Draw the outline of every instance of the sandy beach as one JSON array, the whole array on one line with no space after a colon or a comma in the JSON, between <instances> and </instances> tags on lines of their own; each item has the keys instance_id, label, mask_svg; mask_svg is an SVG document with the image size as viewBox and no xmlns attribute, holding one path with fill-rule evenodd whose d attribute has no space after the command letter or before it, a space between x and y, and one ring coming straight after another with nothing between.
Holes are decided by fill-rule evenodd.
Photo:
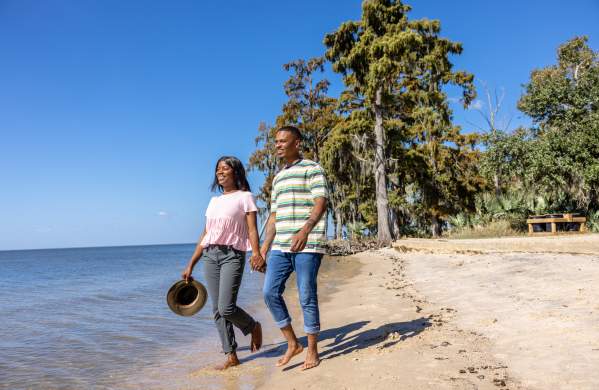
<instances>
[{"instance_id":1,"label":"sandy beach","mask_svg":"<svg viewBox=\"0 0 599 390\"><path fill-rule=\"evenodd\" d=\"M599 310L599 284L599 235L470 240L400 240L391 248L366 252L354 256L328 259L320 276L323 331L319 343L322 361L318 368L304 372L300 370L304 355L296 356L284 370L273 367L277 357L283 353L282 340L275 329L268 327L266 348L258 355L245 355L243 365L225 374L227 388L334 389L599 389ZM294 289L288 292L297 330L302 325ZM192 375L224 375L201 370ZM241 378L254 377L250 384Z\"/></svg>"},{"instance_id":2,"label":"sandy beach","mask_svg":"<svg viewBox=\"0 0 599 390\"><path fill-rule=\"evenodd\" d=\"M476 240L402 240L395 243L394 248L367 252L344 258L330 258L320 281L326 286L321 304L323 329L320 340L322 363L317 369L301 372L300 367L303 356L297 356L284 370L271 367L283 351L276 333L262 353L248 358L244 365L226 374L230 378L240 378L252 372L264 378L252 384L260 388L303 389L548 389L599 389L599 305L596 299L599 293L599 235L533 238L525 237ZM295 304L296 328L301 328L301 317ZM244 387L239 381L230 382L231 388ZM289 290L290 301L295 303L294 290Z\"/></svg>"}]
</instances>

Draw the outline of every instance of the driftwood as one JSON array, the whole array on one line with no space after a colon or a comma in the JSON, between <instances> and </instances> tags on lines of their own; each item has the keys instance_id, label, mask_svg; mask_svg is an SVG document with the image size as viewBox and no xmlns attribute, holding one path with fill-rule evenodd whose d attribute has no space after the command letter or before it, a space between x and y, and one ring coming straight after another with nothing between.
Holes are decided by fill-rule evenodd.
<instances>
[{"instance_id":1,"label":"driftwood","mask_svg":"<svg viewBox=\"0 0 599 390\"><path fill-rule=\"evenodd\" d=\"M331 240L327 242L327 254L330 256L345 256L352 255L356 253L363 252L368 250L377 249L388 246L374 239L363 239L361 240Z\"/></svg>"}]
</instances>

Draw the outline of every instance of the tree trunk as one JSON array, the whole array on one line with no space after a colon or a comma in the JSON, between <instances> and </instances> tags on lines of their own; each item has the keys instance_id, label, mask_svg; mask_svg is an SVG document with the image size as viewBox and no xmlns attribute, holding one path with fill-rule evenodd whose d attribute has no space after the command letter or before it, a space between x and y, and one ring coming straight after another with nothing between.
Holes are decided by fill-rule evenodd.
<instances>
[{"instance_id":1,"label":"tree trunk","mask_svg":"<svg viewBox=\"0 0 599 390\"><path fill-rule=\"evenodd\" d=\"M340 210L337 210L335 214L336 216L336 239L340 240L341 239L343 238L342 234L342 230L343 226L341 213Z\"/></svg>"},{"instance_id":2,"label":"tree trunk","mask_svg":"<svg viewBox=\"0 0 599 390\"><path fill-rule=\"evenodd\" d=\"M496 174L498 173L494 173L493 178L495 193L496 196L500 196L501 194L500 184L498 175Z\"/></svg>"},{"instance_id":3,"label":"tree trunk","mask_svg":"<svg viewBox=\"0 0 599 390\"><path fill-rule=\"evenodd\" d=\"M332 218L331 219L333 227L333 239L337 239L336 233L337 229L337 217L332 203L333 202L329 203L329 207L327 210L328 215ZM328 234L328 225L327 227L327 236Z\"/></svg>"},{"instance_id":4,"label":"tree trunk","mask_svg":"<svg viewBox=\"0 0 599 390\"><path fill-rule=\"evenodd\" d=\"M400 225L399 216L400 214L398 210L390 207L390 214L389 212L390 222L390 226L393 239L400 239ZM388 176L389 184L389 188L392 190L397 190L400 186L398 175L389 174Z\"/></svg>"},{"instance_id":5,"label":"tree trunk","mask_svg":"<svg viewBox=\"0 0 599 390\"><path fill-rule=\"evenodd\" d=\"M431 222L431 230L432 236L433 238L437 238L441 236L441 225L436 215L432 215Z\"/></svg>"},{"instance_id":6,"label":"tree trunk","mask_svg":"<svg viewBox=\"0 0 599 390\"><path fill-rule=\"evenodd\" d=\"M398 215L397 211L391 208L390 213L390 222L392 234L395 239L398 239L400 236L400 229L399 220L397 215Z\"/></svg>"},{"instance_id":7,"label":"tree trunk","mask_svg":"<svg viewBox=\"0 0 599 390\"><path fill-rule=\"evenodd\" d=\"M385 155L385 141L383 125L382 106L382 88L379 87L376 92L376 99L374 107L375 120L375 124L374 128L376 141L375 154L375 175L376 197L378 224L378 241L382 243L389 243L392 239L389 223L389 216L388 199L386 178Z\"/></svg>"}]
</instances>

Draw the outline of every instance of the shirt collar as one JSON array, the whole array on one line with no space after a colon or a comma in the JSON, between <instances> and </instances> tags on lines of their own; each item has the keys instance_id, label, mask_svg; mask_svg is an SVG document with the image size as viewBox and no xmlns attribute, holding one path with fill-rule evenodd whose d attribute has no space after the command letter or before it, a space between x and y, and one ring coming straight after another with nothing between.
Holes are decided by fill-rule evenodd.
<instances>
[{"instance_id":1,"label":"shirt collar","mask_svg":"<svg viewBox=\"0 0 599 390\"><path fill-rule=\"evenodd\" d=\"M301 156L300 158L289 164L286 164L284 168L284 169L288 169L296 165L304 159Z\"/></svg>"}]
</instances>

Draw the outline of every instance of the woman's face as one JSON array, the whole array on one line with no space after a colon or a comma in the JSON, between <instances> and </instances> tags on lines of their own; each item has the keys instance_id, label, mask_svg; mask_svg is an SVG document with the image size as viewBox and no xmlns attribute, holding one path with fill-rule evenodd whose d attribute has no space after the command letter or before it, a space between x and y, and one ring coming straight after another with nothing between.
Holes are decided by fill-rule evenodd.
<instances>
[{"instance_id":1,"label":"woman's face","mask_svg":"<svg viewBox=\"0 0 599 390\"><path fill-rule=\"evenodd\" d=\"M218 163L216 172L217 180L219 185L222 186L225 191L234 189L236 188L235 181L235 175L233 170L224 160Z\"/></svg>"}]
</instances>

